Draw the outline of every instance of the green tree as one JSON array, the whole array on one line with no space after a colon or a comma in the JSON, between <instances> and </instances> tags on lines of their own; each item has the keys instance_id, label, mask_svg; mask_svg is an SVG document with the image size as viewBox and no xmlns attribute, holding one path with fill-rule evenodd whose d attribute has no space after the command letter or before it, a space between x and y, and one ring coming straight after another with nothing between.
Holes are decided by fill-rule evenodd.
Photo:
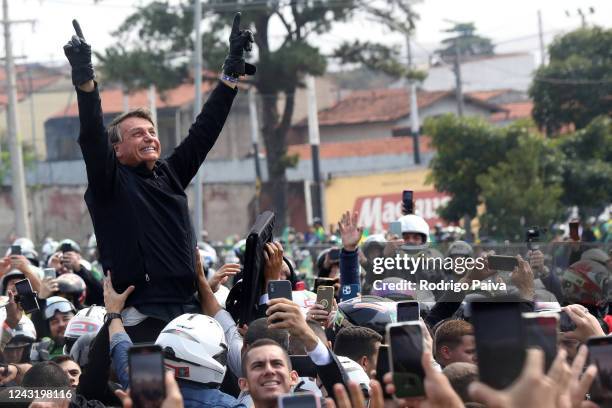
<instances>
[{"instance_id":1,"label":"green tree","mask_svg":"<svg viewBox=\"0 0 612 408\"><path fill-rule=\"evenodd\" d=\"M612 29L605 29L598 27L580 29L557 38L549 47L549 63L536 71L529 93L534 102L533 117L539 126L546 130L547 134L555 134L565 125L573 125L578 129L584 128L598 115L609 115L612 111L612 38Z\"/></svg>"},{"instance_id":2,"label":"green tree","mask_svg":"<svg viewBox=\"0 0 612 408\"><path fill-rule=\"evenodd\" d=\"M570 135L566 135L558 141L559 146L565 157L563 184L564 193L561 201L567 206L579 206L583 213L591 215L599 212L612 201L612 119L602 116L593 120L587 127Z\"/></svg>"},{"instance_id":3,"label":"green tree","mask_svg":"<svg viewBox=\"0 0 612 408\"><path fill-rule=\"evenodd\" d=\"M461 57L465 57L485 55L490 55L494 54L494 46L491 39L476 34L476 27L472 22L465 23L455 23L451 28L444 31L453 35L450 37L442 40L443 47L436 52L445 60L450 60L455 58L457 48Z\"/></svg>"},{"instance_id":4,"label":"green tree","mask_svg":"<svg viewBox=\"0 0 612 408\"><path fill-rule=\"evenodd\" d=\"M518 138L518 145L508 151L497 164L489 168L485 173L478 176L476 180L481 190L481 197L486 206L486 212L480 217L481 231L487 235L503 239L521 240L524 235L524 228L535 225L549 227L563 214L560 199L563 192L562 184L561 152L553 146L551 142L538 135L533 134L526 128L510 128L507 135L514 133Z\"/></svg>"},{"instance_id":5,"label":"green tree","mask_svg":"<svg viewBox=\"0 0 612 408\"><path fill-rule=\"evenodd\" d=\"M451 199L446 206L439 211L440 215L448 221L458 221L466 216L471 217L476 215L477 207L481 202L481 195L482 189L476 178L484 174L505 156L505 152L516 145L517 135L513 134L509 135L502 129L496 128L480 118L470 117L460 118L454 115L449 114L440 117L427 119L424 126L425 134L430 135L432 139L432 146L435 150L436 154L430 163L431 172L428 178L428 182L432 182L437 190L451 195Z\"/></svg>"},{"instance_id":6,"label":"green tree","mask_svg":"<svg viewBox=\"0 0 612 408\"><path fill-rule=\"evenodd\" d=\"M257 0L246 0L238 4L233 0L212 0L203 4L203 13L206 17L205 31L203 35L203 57L208 67L217 70L221 67L227 48L227 28L238 7L242 12L242 26L254 28L258 71L252 82L261 96L262 130L267 159L269 182L265 188L272 197L279 229L283 228L287 219L287 181L285 173L287 168L296 164L298 158L288 156L286 136L291 124L297 88L302 87L304 74L321 75L326 71L326 59L318 48L311 44L312 37L328 32L335 23L345 21L358 10L364 10L379 21L393 19L392 11L401 5L409 4L410 0L394 0L375 6L368 0L317 0L306 2L298 2L291 0L275 0L264 2ZM126 19L117 32L120 39L114 51L106 50L106 56L113 53L121 54L121 44L131 43L133 47L127 51L140 50L160 52L163 63L155 60L150 62L167 66L169 61L178 67L182 56L184 66L190 62L184 57L191 55L193 22L192 3L185 1L173 6L167 1L157 1L141 8ZM279 38L271 38L270 26L279 22L283 30ZM412 24L412 20L398 14L397 24ZM285 101L281 110L278 106L281 98ZM108 76L117 78L121 73L113 75ZM157 76L147 80L157 81ZM130 60L124 55L125 62ZM164 72L158 69L153 72Z\"/></svg>"}]
</instances>

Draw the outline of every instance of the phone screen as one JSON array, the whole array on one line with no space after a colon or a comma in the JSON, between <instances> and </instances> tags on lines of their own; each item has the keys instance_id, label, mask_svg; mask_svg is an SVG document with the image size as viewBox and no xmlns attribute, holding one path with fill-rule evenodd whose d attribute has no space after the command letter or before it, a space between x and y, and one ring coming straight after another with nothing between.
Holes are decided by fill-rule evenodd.
<instances>
[{"instance_id":1,"label":"phone screen","mask_svg":"<svg viewBox=\"0 0 612 408\"><path fill-rule=\"evenodd\" d=\"M397 303L397 322L412 321L418 321L420 317L419 307L419 303L414 301L405 301Z\"/></svg>"},{"instance_id":2,"label":"phone screen","mask_svg":"<svg viewBox=\"0 0 612 408\"><path fill-rule=\"evenodd\" d=\"M314 394L310 393L295 393L297 394L283 395L279 396L279 408L316 408L320 407L320 404L318 398L316 398Z\"/></svg>"},{"instance_id":3,"label":"phone screen","mask_svg":"<svg viewBox=\"0 0 612 408\"><path fill-rule=\"evenodd\" d=\"M413 191L411 190L404 190L402 194L402 200L405 208L408 213L411 214L414 212L413 195Z\"/></svg>"},{"instance_id":4,"label":"phone screen","mask_svg":"<svg viewBox=\"0 0 612 408\"><path fill-rule=\"evenodd\" d=\"M44 271L44 278L49 278L53 279L56 278L56 270L53 268L45 268Z\"/></svg>"},{"instance_id":5,"label":"phone screen","mask_svg":"<svg viewBox=\"0 0 612 408\"><path fill-rule=\"evenodd\" d=\"M558 320L556 316L534 316L525 317L527 340L528 347L537 347L543 350L545 354L545 371L548 372L557 354Z\"/></svg>"},{"instance_id":6,"label":"phone screen","mask_svg":"<svg viewBox=\"0 0 612 408\"><path fill-rule=\"evenodd\" d=\"M589 362L597 366L597 376L591 388L591 399L596 402L600 403L604 402L608 403L612 402L612 338L608 336L602 337L592 338L587 341L587 345L589 350ZM605 407L610 405L601 405Z\"/></svg>"},{"instance_id":7,"label":"phone screen","mask_svg":"<svg viewBox=\"0 0 612 408\"><path fill-rule=\"evenodd\" d=\"M36 310L39 310L39 305L35 294L33 293L31 285L28 279L24 279L15 283L15 288L19 297L19 303L23 309L26 313L30 313Z\"/></svg>"},{"instance_id":8,"label":"phone screen","mask_svg":"<svg viewBox=\"0 0 612 408\"><path fill-rule=\"evenodd\" d=\"M156 408L160 407L165 397L165 387L163 357L160 346L148 345L146 346L133 346L129 351L129 369L131 393L134 408Z\"/></svg>"},{"instance_id":9,"label":"phone screen","mask_svg":"<svg viewBox=\"0 0 612 408\"><path fill-rule=\"evenodd\" d=\"M388 326L390 350L390 363L393 374L393 379L396 389L396 396L401 398L408 397L416 397L424 395L424 386L423 382L425 374L421 364L423 349L423 339L420 325L417 323L406 323Z\"/></svg>"},{"instance_id":10,"label":"phone screen","mask_svg":"<svg viewBox=\"0 0 612 408\"><path fill-rule=\"evenodd\" d=\"M22 250L20 245L12 245L11 248L11 255L22 255Z\"/></svg>"},{"instance_id":11,"label":"phone screen","mask_svg":"<svg viewBox=\"0 0 612 408\"><path fill-rule=\"evenodd\" d=\"M284 298L292 300L292 293L291 282L286 280L274 280L268 282L268 293L269 299Z\"/></svg>"},{"instance_id":12,"label":"phone screen","mask_svg":"<svg viewBox=\"0 0 612 408\"><path fill-rule=\"evenodd\" d=\"M518 378L522 370L525 357L525 337L519 302L470 302L472 311L475 333L478 364L481 381L494 388L499 389L505 388Z\"/></svg>"},{"instance_id":13,"label":"phone screen","mask_svg":"<svg viewBox=\"0 0 612 408\"><path fill-rule=\"evenodd\" d=\"M390 371L388 348L388 345L380 345L378 350L378 354L376 368L376 378L378 382L382 385L384 384L383 376ZM387 393L384 386L383 387L383 394L385 399L391 398L391 395Z\"/></svg>"}]
</instances>

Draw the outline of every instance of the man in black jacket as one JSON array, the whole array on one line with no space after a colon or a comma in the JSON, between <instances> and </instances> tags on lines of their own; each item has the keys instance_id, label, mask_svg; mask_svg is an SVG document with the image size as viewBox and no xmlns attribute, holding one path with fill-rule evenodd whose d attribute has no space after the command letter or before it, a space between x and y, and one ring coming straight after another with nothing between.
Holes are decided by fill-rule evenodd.
<instances>
[{"instance_id":1,"label":"man in black jacket","mask_svg":"<svg viewBox=\"0 0 612 408\"><path fill-rule=\"evenodd\" d=\"M72 67L72 81L76 88L81 126L79 140L86 166L88 182L85 198L93 223L102 265L105 271L112 271L112 281L116 291L122 292L132 285L135 289L129 299L123 317L135 342L153 340L168 321L181 314L198 310L193 294L196 290L195 277L196 240L190 218L185 190L214 144L228 115L237 92L236 88L239 76L255 74L255 67L244 62L244 50L250 50L253 36L249 30L240 30L240 13L236 13L230 37L230 52L224 64L222 77L190 129L189 134L167 159L160 159L161 147L153 121L147 112L141 109L120 116L105 130L100 98L91 60L91 47L85 41L78 23L73 21L76 34L63 49Z\"/></svg>"}]
</instances>

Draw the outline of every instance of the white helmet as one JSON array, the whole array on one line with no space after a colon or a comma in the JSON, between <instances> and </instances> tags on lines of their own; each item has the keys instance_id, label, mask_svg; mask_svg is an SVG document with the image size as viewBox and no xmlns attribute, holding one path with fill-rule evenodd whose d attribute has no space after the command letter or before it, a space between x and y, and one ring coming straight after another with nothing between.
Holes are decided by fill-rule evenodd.
<instances>
[{"instance_id":1,"label":"white helmet","mask_svg":"<svg viewBox=\"0 0 612 408\"><path fill-rule=\"evenodd\" d=\"M169 368L174 370L175 377L215 387L220 385L225 374L228 349L223 329L217 321L208 316L200 314L183 314L173 320L162 330L155 343L161 347L164 353L164 364Z\"/></svg>"},{"instance_id":2,"label":"white helmet","mask_svg":"<svg viewBox=\"0 0 612 408\"><path fill-rule=\"evenodd\" d=\"M89 333L97 333L104 323L104 318L106 314L106 309L102 306L92 305L92 306L79 310L73 318L69 322L65 330L64 338L71 338L76 339L82 335Z\"/></svg>"},{"instance_id":3,"label":"white helmet","mask_svg":"<svg viewBox=\"0 0 612 408\"><path fill-rule=\"evenodd\" d=\"M338 359L349 378L349 380L353 381L359 384L362 389L369 391L369 387L370 379L361 365L349 358L344 356L338 356Z\"/></svg>"},{"instance_id":4,"label":"white helmet","mask_svg":"<svg viewBox=\"0 0 612 408\"><path fill-rule=\"evenodd\" d=\"M23 237L15 240L12 244L13 245L17 245L21 247L22 251L35 251L35 246L33 242L28 238Z\"/></svg>"},{"instance_id":5,"label":"white helmet","mask_svg":"<svg viewBox=\"0 0 612 408\"><path fill-rule=\"evenodd\" d=\"M28 317L24 315L20 320L15 328L11 330L12 339L19 340L23 340L32 343L36 341L37 335L35 327L32 321Z\"/></svg>"},{"instance_id":6,"label":"white helmet","mask_svg":"<svg viewBox=\"0 0 612 408\"><path fill-rule=\"evenodd\" d=\"M414 233L421 234L423 238L423 243L428 242L429 236L429 226L425 220L421 217L417 215L412 214L408 214L401 217L397 220L401 223L401 233Z\"/></svg>"},{"instance_id":7,"label":"white helmet","mask_svg":"<svg viewBox=\"0 0 612 408\"><path fill-rule=\"evenodd\" d=\"M56 252L59 244L58 242L50 238L42 245L42 251L43 261L46 262L48 258Z\"/></svg>"},{"instance_id":8,"label":"white helmet","mask_svg":"<svg viewBox=\"0 0 612 408\"><path fill-rule=\"evenodd\" d=\"M64 354L69 354L73 345L79 337L85 334L92 333L96 334L104 324L104 318L106 314L106 309L101 306L92 305L92 306L79 310L75 316L69 321L66 327L64 335L66 342L64 348Z\"/></svg>"}]
</instances>

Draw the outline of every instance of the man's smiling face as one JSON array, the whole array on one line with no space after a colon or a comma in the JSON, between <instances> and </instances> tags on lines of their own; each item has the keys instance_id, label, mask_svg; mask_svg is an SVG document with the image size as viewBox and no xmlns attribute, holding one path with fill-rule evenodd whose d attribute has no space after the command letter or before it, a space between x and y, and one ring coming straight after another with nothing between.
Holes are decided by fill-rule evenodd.
<instances>
[{"instance_id":1,"label":"man's smiling face","mask_svg":"<svg viewBox=\"0 0 612 408\"><path fill-rule=\"evenodd\" d=\"M138 117L129 117L122 121L119 125L122 141L113 145L117 158L121 164L132 166L137 166L144 162L151 171L156 161L159 159L161 151L161 145L156 133L154 125L146 119Z\"/></svg>"},{"instance_id":2,"label":"man's smiling face","mask_svg":"<svg viewBox=\"0 0 612 408\"><path fill-rule=\"evenodd\" d=\"M240 378L240 386L243 391L248 391L255 403L264 406L271 404L274 405L277 400L278 396L288 393L293 385L297 384L297 373L290 369L287 355L279 346L273 345L260 346L248 352L248 358L243 359L243 364L246 364L246 378Z\"/></svg>"}]
</instances>

